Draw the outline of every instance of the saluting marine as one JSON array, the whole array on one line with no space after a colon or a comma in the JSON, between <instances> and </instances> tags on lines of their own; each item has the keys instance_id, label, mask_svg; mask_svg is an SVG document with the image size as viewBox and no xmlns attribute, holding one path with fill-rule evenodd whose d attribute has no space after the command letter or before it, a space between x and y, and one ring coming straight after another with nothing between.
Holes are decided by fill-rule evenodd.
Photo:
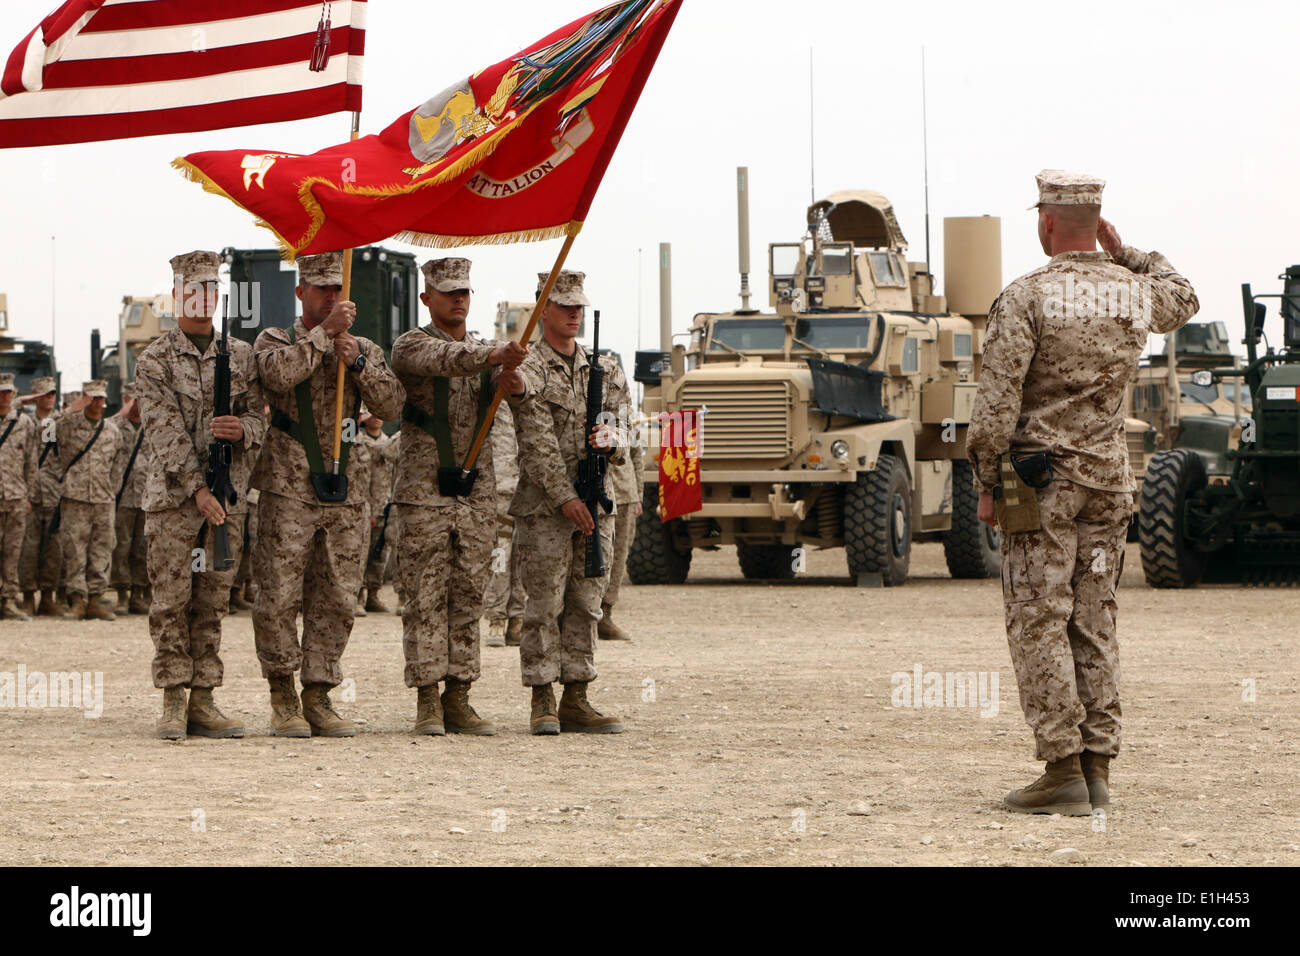
<instances>
[{"instance_id":1,"label":"saluting marine","mask_svg":"<svg viewBox=\"0 0 1300 956\"><path fill-rule=\"evenodd\" d=\"M21 408L14 401L16 390L13 373L2 373L0 377L0 618L28 621L31 616L20 608L20 584L19 567L29 513L32 509L30 499L37 486L38 428L32 418L21 413Z\"/></svg>"},{"instance_id":2,"label":"saluting marine","mask_svg":"<svg viewBox=\"0 0 1300 956\"><path fill-rule=\"evenodd\" d=\"M401 529L398 561L406 602L402 612L406 686L418 689L415 733L441 735L446 732L492 735L496 726L478 716L468 701L469 687L480 675L479 623L496 532L495 457L492 442L483 442L471 485L461 480L461 469L498 386L516 402L525 395L525 381L517 370L527 352L520 344L485 341L465 328L471 295L469 259L447 258L425 263L426 291L420 295L432 318L431 324L403 334L393 346L393 366L408 393L393 498ZM437 683L446 685L440 699Z\"/></svg>"},{"instance_id":3,"label":"saluting marine","mask_svg":"<svg viewBox=\"0 0 1300 956\"><path fill-rule=\"evenodd\" d=\"M59 465L55 424L59 415L57 381L52 377L40 377L32 381L35 420L39 443L37 480L29 490L31 505L20 563L20 580L24 595L24 612L41 616L57 616L61 613L56 596L62 570L62 550L57 530L51 528L60 493L59 482ZM35 607L34 594L39 589L41 594L39 607Z\"/></svg>"},{"instance_id":4,"label":"saluting marine","mask_svg":"<svg viewBox=\"0 0 1300 956\"><path fill-rule=\"evenodd\" d=\"M156 736L175 740L190 735L221 738L243 737L243 722L224 716L213 699L213 689L222 685L221 626L228 609L230 588L242 551L246 496L251 470L267 431L251 348L243 341L228 339L230 415L215 416L216 378L221 342L212 325L218 302L219 253L198 250L170 260L177 288L177 326L149 345L136 362L136 393L150 456L143 498L152 597L149 612L150 633L155 647L152 669L154 686L164 691L164 705ZM231 443L230 479L235 500L221 500L208 486L209 451L214 439ZM232 565L224 570L216 568L214 540L217 526L225 528ZM196 571L196 550L203 554Z\"/></svg>"},{"instance_id":5,"label":"saluting marine","mask_svg":"<svg viewBox=\"0 0 1300 956\"><path fill-rule=\"evenodd\" d=\"M68 606L65 618L115 620L115 613L103 602L112 555L116 540L114 503L126 462L118 426L102 416L107 398L107 381L95 380L83 384L82 396L68 405L56 426L61 469L60 536L63 548Z\"/></svg>"},{"instance_id":6,"label":"saluting marine","mask_svg":"<svg viewBox=\"0 0 1300 956\"><path fill-rule=\"evenodd\" d=\"M398 417L406 394L375 343L348 333L357 313L355 303L341 299L344 256L338 252L298 258L301 317L289 328L265 328L254 343L259 382L272 409L270 432L254 473L253 485L261 491L253 570L259 586L252 617L258 658L271 690L273 736L355 736L356 724L337 715L327 693L343 680L340 660L351 633L367 544L368 476L349 453L351 443L342 444L339 475L346 479L345 495L324 461L324 448L332 449L339 363L345 367L343 414L355 423L362 402L384 421ZM300 669L303 689L301 701L292 680ZM303 618L301 645L295 622L300 611Z\"/></svg>"},{"instance_id":7,"label":"saluting marine","mask_svg":"<svg viewBox=\"0 0 1300 956\"><path fill-rule=\"evenodd\" d=\"M516 544L527 601L523 618L520 658L523 685L532 688L531 733L545 736L566 731L621 733L623 724L617 717L601 715L587 700L587 685L597 677L594 662L595 633L608 576L585 578L585 535L600 534L605 555L613 548L614 516L601 513L597 528L587 507L574 491L580 462L589 447L608 454L616 465L628 452L615 446L611 429L600 423L587 434L586 421L591 356L576 340L588 299L583 291L584 273L565 271L559 275L542 314L543 338L531 351L522 369L528 382L528 398L516 407L516 430L519 447L520 481L510 509L517 522ZM630 404L625 378L615 370L606 383L602 408L611 417ZM551 685L558 680L565 688L557 709ZM549 276L541 273L538 290L539 297Z\"/></svg>"},{"instance_id":8,"label":"saluting marine","mask_svg":"<svg viewBox=\"0 0 1300 956\"><path fill-rule=\"evenodd\" d=\"M1100 216L1102 179L1048 169L1039 174L1038 234L1049 263L1010 283L991 307L979 386L966 444L980 494L979 519L1001 526L1002 579L1008 640L1024 715L1034 734L1037 758L1046 762L1046 771L1034 784L1007 794L1003 806L1014 812L1084 815L1109 805L1109 761L1119 752L1120 738L1116 597L1134 491L1124 432L1124 395L1150 331L1165 333L1183 326L1199 309L1192 287L1163 256L1123 245L1114 227Z\"/></svg>"}]
</instances>

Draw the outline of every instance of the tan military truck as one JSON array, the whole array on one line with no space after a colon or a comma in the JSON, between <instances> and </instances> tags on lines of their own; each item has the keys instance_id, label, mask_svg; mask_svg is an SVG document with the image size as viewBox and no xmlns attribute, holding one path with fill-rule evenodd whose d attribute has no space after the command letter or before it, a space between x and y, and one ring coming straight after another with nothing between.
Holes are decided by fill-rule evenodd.
<instances>
[{"instance_id":1,"label":"tan military truck","mask_svg":"<svg viewBox=\"0 0 1300 956\"><path fill-rule=\"evenodd\" d=\"M156 339L169 330L177 327L172 294L167 293L153 296L124 295L118 325L118 342L101 350L98 346L98 329L92 335L92 377L106 379L109 395L106 407L112 412L121 406L122 384L134 380L136 358Z\"/></svg>"},{"instance_id":2,"label":"tan military truck","mask_svg":"<svg viewBox=\"0 0 1300 956\"><path fill-rule=\"evenodd\" d=\"M644 506L627 568L638 585L684 582L694 549L735 543L743 575L752 578L791 578L801 567L806 548L845 547L850 581L867 587L905 583L913 541L942 541L952 576L983 579L1000 573L999 535L977 520L978 499L965 451L966 430L975 399L987 310L1001 289L1000 219L986 217L945 220L946 296L935 295L927 263L907 260L907 244L888 198L873 191L838 192L808 208L809 233L802 241L769 246L769 313L750 309L695 315L688 346L638 355L636 379L645 387L643 407L647 419L685 409L705 411L700 431L703 510L663 524L657 515L657 434L650 437ZM742 273L747 272L747 216L742 208Z\"/></svg>"}]
</instances>

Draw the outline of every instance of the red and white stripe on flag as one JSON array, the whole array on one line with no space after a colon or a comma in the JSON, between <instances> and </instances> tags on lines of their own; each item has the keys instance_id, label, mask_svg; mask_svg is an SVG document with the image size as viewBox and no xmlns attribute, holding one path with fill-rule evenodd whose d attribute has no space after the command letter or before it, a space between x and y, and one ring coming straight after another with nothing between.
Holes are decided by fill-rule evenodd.
<instances>
[{"instance_id":1,"label":"red and white stripe on flag","mask_svg":"<svg viewBox=\"0 0 1300 956\"><path fill-rule=\"evenodd\" d=\"M0 79L0 147L38 146L199 131L276 122L361 109L366 0L91 0L68 0L41 22L4 61ZM310 69L323 13L329 15L329 57L322 72Z\"/></svg>"}]
</instances>

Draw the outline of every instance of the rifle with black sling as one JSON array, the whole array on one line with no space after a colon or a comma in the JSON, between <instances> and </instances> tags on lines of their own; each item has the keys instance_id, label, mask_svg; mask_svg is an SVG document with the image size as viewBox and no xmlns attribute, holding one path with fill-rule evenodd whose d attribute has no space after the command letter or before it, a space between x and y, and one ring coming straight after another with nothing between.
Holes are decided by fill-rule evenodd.
<instances>
[{"instance_id":1,"label":"rifle with black sling","mask_svg":"<svg viewBox=\"0 0 1300 956\"><path fill-rule=\"evenodd\" d=\"M608 465L608 454L612 449L593 449L586 441L598 424L603 407L604 370L599 363L599 331L600 311L593 312L593 346L589 369L586 418L584 435L585 455L578 463L578 471L575 486L579 498L586 506L593 522L593 533L587 538L584 576L588 578L602 577L609 572L603 552L599 522L599 509L603 508L606 513L612 513L614 504L605 491L605 481Z\"/></svg>"},{"instance_id":2,"label":"rifle with black sling","mask_svg":"<svg viewBox=\"0 0 1300 956\"><path fill-rule=\"evenodd\" d=\"M237 493L230 479L230 469L233 462L233 444L230 440L214 438L208 447L208 459L205 476L208 488L224 510L237 502ZM231 376L228 343L228 296L223 295L222 335L218 341L214 377L213 418L223 417L231 415ZM227 526L223 524L211 526L212 533L213 568L217 571L228 571L234 564L230 551Z\"/></svg>"}]
</instances>

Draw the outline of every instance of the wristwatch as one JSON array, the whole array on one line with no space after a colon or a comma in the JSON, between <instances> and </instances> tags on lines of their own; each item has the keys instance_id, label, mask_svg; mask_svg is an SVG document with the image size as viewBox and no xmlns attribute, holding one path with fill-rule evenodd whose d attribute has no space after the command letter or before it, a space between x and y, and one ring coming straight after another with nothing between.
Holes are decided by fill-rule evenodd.
<instances>
[{"instance_id":1,"label":"wristwatch","mask_svg":"<svg viewBox=\"0 0 1300 956\"><path fill-rule=\"evenodd\" d=\"M359 354L354 361L349 367L351 371L360 374L364 369L367 363L366 355L362 354Z\"/></svg>"}]
</instances>

